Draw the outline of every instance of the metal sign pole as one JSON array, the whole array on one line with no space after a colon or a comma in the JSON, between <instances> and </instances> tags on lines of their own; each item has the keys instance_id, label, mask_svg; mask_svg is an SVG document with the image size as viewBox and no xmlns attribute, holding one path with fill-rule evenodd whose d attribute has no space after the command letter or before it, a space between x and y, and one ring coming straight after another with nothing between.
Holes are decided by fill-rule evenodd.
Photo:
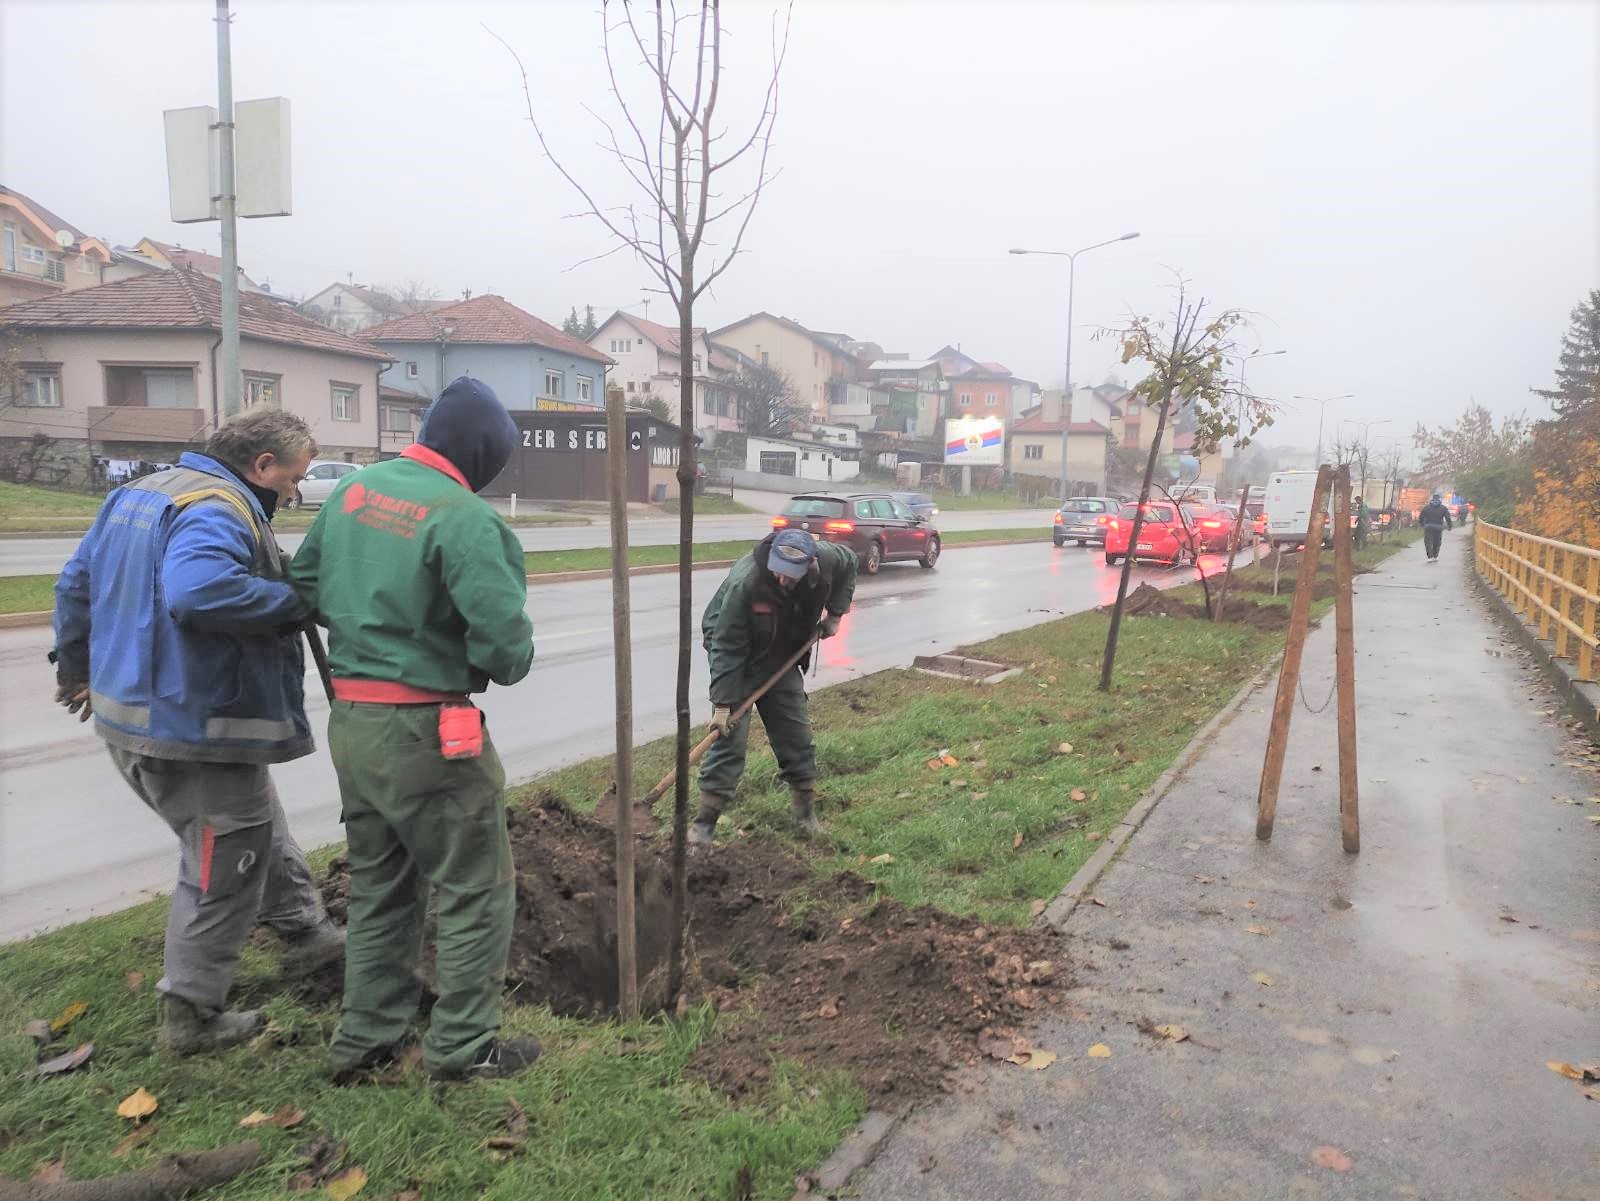
<instances>
[{"instance_id":1,"label":"metal sign pole","mask_svg":"<svg viewBox=\"0 0 1600 1201\"><path fill-rule=\"evenodd\" d=\"M224 420L240 412L242 383L239 337L239 295L236 204L237 196L234 150L234 113L231 72L230 15L227 0L216 0L218 79L218 123L217 130L222 271L221 288L222 325L220 393Z\"/></svg>"}]
</instances>

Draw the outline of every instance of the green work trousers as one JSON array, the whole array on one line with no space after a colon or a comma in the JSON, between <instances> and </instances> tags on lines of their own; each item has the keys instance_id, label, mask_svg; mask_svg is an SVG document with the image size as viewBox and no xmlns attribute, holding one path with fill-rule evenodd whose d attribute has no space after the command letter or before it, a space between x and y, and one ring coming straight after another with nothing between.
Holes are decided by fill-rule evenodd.
<instances>
[{"instance_id":1,"label":"green work trousers","mask_svg":"<svg viewBox=\"0 0 1600 1201\"><path fill-rule=\"evenodd\" d=\"M813 782L816 775L815 747L810 724L803 674L797 666L783 677L756 705L784 780L791 785ZM726 736L712 743L701 761L699 780L700 791L719 797L725 805L731 802L744 769L751 718L748 713ZM747 694L767 678L774 668L765 668L750 672Z\"/></svg>"},{"instance_id":2,"label":"green work trousers","mask_svg":"<svg viewBox=\"0 0 1600 1201\"><path fill-rule=\"evenodd\" d=\"M345 984L341 1016L329 1053L334 1068L353 1066L369 1053L399 1042L417 1012L421 987L417 967L430 888L437 894L436 1000L423 1046L425 1067L450 1072L466 1069L483 1046L497 1036L514 912L515 882L503 795L504 771L485 731L483 751L478 758L447 760L440 755L437 705L383 705L335 701L330 708L329 743L340 786L351 873Z\"/></svg>"}]
</instances>

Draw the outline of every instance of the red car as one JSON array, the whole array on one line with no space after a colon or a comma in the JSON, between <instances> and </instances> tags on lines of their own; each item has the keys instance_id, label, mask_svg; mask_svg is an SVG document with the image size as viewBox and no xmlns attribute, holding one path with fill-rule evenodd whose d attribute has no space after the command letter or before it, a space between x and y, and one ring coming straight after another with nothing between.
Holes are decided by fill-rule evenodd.
<instances>
[{"instance_id":1,"label":"red car","mask_svg":"<svg viewBox=\"0 0 1600 1201\"><path fill-rule=\"evenodd\" d=\"M1189 506L1190 522L1195 534L1196 542L1202 552L1226 552L1234 526L1238 525L1237 544L1242 547L1251 543L1256 536L1256 523L1247 510L1244 523L1240 525L1237 507L1227 505Z\"/></svg>"},{"instance_id":2,"label":"red car","mask_svg":"<svg viewBox=\"0 0 1600 1201\"><path fill-rule=\"evenodd\" d=\"M1196 557L1194 532L1189 525L1181 506L1165 501L1155 501L1145 504L1138 545L1133 548L1132 557L1136 560L1157 560L1175 566L1185 561L1193 562ZM1117 515L1108 522L1106 529L1105 562L1113 566L1130 553L1129 542L1138 507L1131 503L1123 506Z\"/></svg>"}]
</instances>

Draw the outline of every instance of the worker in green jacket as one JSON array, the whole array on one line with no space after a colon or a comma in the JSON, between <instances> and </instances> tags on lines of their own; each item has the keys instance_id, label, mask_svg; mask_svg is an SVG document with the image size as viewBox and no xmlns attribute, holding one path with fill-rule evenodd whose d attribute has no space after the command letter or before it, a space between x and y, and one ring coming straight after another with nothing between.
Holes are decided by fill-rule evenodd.
<instances>
[{"instance_id":1,"label":"worker in green jacket","mask_svg":"<svg viewBox=\"0 0 1600 1201\"><path fill-rule=\"evenodd\" d=\"M328 737L341 791L350 873L345 990L329 1057L336 1075L381 1067L398 1057L419 1004L421 984L416 968L430 888L437 892L437 998L423 1045L423 1066L438 1079L504 1077L532 1063L540 1051L535 1040L499 1038L502 993L514 913L514 874L506 822L503 768L469 694L518 682L530 671L533 652L522 547L493 507L475 495L502 471L517 437L517 429L489 386L465 376L451 383L427 410L416 443L394 460L368 466L346 478L323 507L291 564L290 579L327 629L334 689Z\"/></svg>"},{"instance_id":2,"label":"worker in green jacket","mask_svg":"<svg viewBox=\"0 0 1600 1201\"><path fill-rule=\"evenodd\" d=\"M735 564L703 614L704 644L709 656L712 727L720 736L705 753L700 772L701 805L687 837L692 847L709 848L720 813L731 803L745 764L750 717L733 720L732 711L778 670L816 632L825 638L835 635L853 599L858 559L848 547L817 541L806 531L785 529L770 536ZM815 809L816 761L804 682L809 654L756 703L783 777L791 789L791 816L798 831L809 836L821 832Z\"/></svg>"}]
</instances>

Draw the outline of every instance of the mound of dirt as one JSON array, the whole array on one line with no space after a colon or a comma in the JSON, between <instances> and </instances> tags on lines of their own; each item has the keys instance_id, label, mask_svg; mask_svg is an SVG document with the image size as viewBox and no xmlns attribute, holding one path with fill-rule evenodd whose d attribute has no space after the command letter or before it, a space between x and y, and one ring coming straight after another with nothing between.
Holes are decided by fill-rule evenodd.
<instances>
[{"instance_id":1,"label":"mound of dirt","mask_svg":"<svg viewBox=\"0 0 1600 1201\"><path fill-rule=\"evenodd\" d=\"M897 1105L937 1092L951 1067L974 1059L983 1029L1013 1023L1050 998L1065 965L1062 943L1054 933L983 926L930 909L911 910L888 898L872 903L873 885L848 871L824 880L787 848L759 837L742 837L690 862L687 884L688 940L687 1001L708 998L729 1017L692 1059L691 1069L733 1096L765 1087L774 1054L854 1075L878 1103ZM507 985L517 1003L546 1003L563 1016L600 1016L616 1009L614 832L547 794L509 816L518 892ZM666 838L640 838L636 847L637 939L642 1005L648 1011L668 1010L677 1002L665 989L671 922L670 853ZM348 864L336 859L322 888L331 915L342 918L348 906ZM431 972L431 921L423 968Z\"/></svg>"},{"instance_id":2,"label":"mound of dirt","mask_svg":"<svg viewBox=\"0 0 1600 1201\"><path fill-rule=\"evenodd\" d=\"M1161 617L1196 620L1212 620L1203 602L1183 601L1147 583L1141 585L1128 595L1125 602L1124 615L1128 617ZM1262 604L1231 594L1225 606L1225 623L1247 625L1257 629L1272 630L1284 628L1288 624L1289 612L1287 606ZM1220 579L1211 582L1214 599L1220 592ZM1103 606L1101 612L1109 612L1112 606Z\"/></svg>"}]
</instances>

